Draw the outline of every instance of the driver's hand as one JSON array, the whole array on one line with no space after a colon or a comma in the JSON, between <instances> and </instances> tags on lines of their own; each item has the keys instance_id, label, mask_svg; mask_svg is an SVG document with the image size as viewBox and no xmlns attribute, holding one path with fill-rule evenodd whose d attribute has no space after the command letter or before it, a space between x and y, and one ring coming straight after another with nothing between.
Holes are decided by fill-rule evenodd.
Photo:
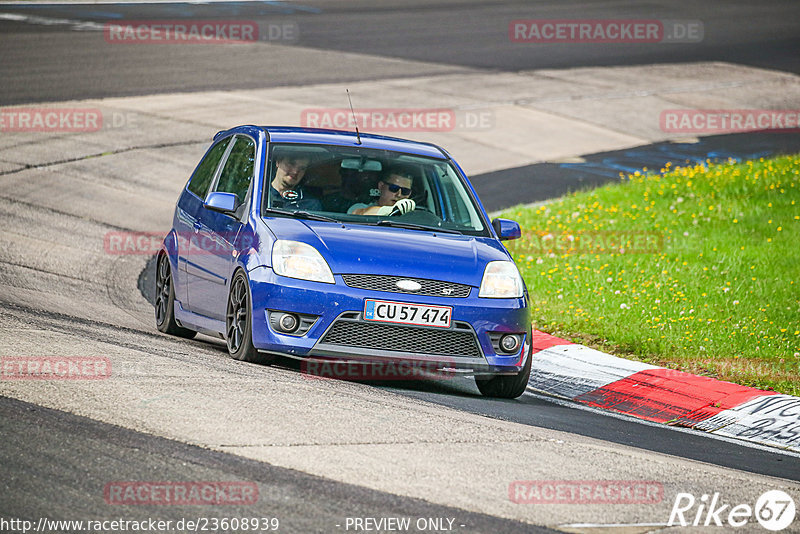
<instances>
[{"instance_id":1,"label":"driver's hand","mask_svg":"<svg viewBox=\"0 0 800 534\"><path fill-rule=\"evenodd\" d=\"M415 201L407 198L399 200L395 203L393 208L398 210L400 213L402 215L414 210L416 207Z\"/></svg>"},{"instance_id":2,"label":"driver's hand","mask_svg":"<svg viewBox=\"0 0 800 534\"><path fill-rule=\"evenodd\" d=\"M402 215L414 210L416 206L415 202L411 199L401 199L396 202L393 206L384 206L380 207L376 214L380 216L385 216L390 214L396 211L398 215Z\"/></svg>"}]
</instances>

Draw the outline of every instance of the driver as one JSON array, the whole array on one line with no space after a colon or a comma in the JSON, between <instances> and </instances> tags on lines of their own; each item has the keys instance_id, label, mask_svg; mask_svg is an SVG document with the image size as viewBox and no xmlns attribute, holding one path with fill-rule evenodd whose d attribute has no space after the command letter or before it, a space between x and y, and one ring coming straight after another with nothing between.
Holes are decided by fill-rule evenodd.
<instances>
[{"instance_id":1,"label":"driver","mask_svg":"<svg viewBox=\"0 0 800 534\"><path fill-rule=\"evenodd\" d=\"M303 154L286 154L276 157L276 171L275 176L270 185L269 193L270 197L270 206L274 208L291 208L305 210L321 210L322 206L320 200L310 195L300 183L305 175L310 162L310 156Z\"/></svg>"},{"instance_id":2,"label":"driver","mask_svg":"<svg viewBox=\"0 0 800 534\"><path fill-rule=\"evenodd\" d=\"M378 182L379 197L375 202L369 205L362 203L355 204L349 208L348 213L359 215L388 215L395 211L401 215L414 210L416 206L414 200L410 199L413 183L413 172L403 167L389 167L385 177Z\"/></svg>"}]
</instances>

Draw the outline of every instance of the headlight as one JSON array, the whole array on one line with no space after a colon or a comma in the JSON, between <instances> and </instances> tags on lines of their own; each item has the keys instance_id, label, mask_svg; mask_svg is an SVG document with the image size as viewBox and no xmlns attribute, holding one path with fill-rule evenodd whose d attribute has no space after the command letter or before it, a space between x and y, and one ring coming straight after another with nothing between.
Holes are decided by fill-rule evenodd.
<instances>
[{"instance_id":1,"label":"headlight","mask_svg":"<svg viewBox=\"0 0 800 534\"><path fill-rule=\"evenodd\" d=\"M479 297L490 298L519 298L523 296L524 286L520 274L513 262L507 261L493 261L488 263L485 269L479 292Z\"/></svg>"},{"instance_id":2,"label":"headlight","mask_svg":"<svg viewBox=\"0 0 800 534\"><path fill-rule=\"evenodd\" d=\"M334 284L335 282L331 269L321 255L314 247L301 242L285 240L277 240L274 245L272 251L272 262L275 273L288 277Z\"/></svg>"}]
</instances>

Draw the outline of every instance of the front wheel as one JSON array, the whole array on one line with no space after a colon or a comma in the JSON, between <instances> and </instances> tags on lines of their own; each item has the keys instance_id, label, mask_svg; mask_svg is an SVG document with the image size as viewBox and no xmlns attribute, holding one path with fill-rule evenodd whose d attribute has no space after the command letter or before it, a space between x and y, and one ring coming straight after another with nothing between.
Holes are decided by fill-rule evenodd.
<instances>
[{"instance_id":1,"label":"front wheel","mask_svg":"<svg viewBox=\"0 0 800 534\"><path fill-rule=\"evenodd\" d=\"M156 284L155 303L154 301L156 325L160 332L190 339L197 335L195 331L181 327L174 318L174 289L172 281L170 261L166 254L161 254L158 259L156 270Z\"/></svg>"},{"instance_id":2,"label":"front wheel","mask_svg":"<svg viewBox=\"0 0 800 534\"><path fill-rule=\"evenodd\" d=\"M270 363L275 357L260 354L253 345L252 340L251 302L248 279L242 271L237 271L232 281L227 305L226 322L226 341L229 354L232 358L242 361L256 363Z\"/></svg>"},{"instance_id":3,"label":"front wheel","mask_svg":"<svg viewBox=\"0 0 800 534\"><path fill-rule=\"evenodd\" d=\"M488 397L513 399L522 395L526 389L530 375L533 355L529 354L525 365L521 371L515 375L499 375L486 379L475 377L476 384L482 395Z\"/></svg>"}]
</instances>

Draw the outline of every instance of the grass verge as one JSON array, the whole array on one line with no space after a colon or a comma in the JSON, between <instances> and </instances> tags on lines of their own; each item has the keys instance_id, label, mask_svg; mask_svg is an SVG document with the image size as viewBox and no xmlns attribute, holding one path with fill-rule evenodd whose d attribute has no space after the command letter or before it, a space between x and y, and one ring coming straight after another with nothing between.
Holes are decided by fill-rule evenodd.
<instances>
[{"instance_id":1,"label":"grass verge","mask_svg":"<svg viewBox=\"0 0 800 534\"><path fill-rule=\"evenodd\" d=\"M737 163L733 162L661 169L661 174L634 173L623 182L571 195L543 206L510 208L501 215L519 221L524 237L507 245L526 281L531 295L534 325L541 330L637 360L751 386L800 396L800 155Z\"/></svg>"}]
</instances>

